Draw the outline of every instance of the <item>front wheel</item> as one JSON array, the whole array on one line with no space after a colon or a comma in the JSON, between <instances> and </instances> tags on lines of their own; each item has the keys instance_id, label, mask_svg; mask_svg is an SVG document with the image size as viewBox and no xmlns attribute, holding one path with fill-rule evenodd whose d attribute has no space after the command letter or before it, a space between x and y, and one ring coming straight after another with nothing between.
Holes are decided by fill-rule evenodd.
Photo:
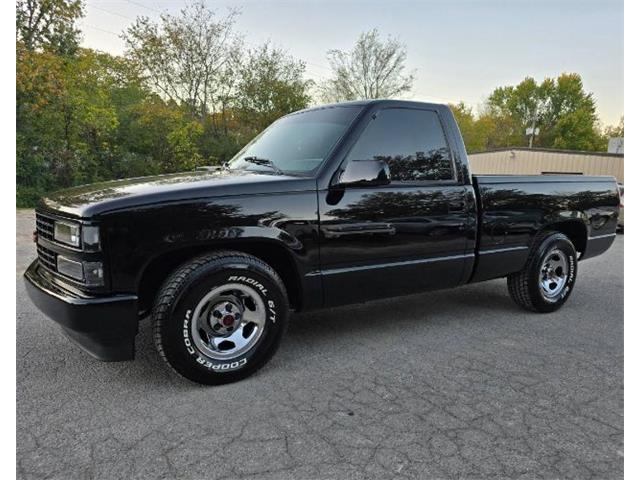
<instances>
[{"instance_id":1,"label":"front wheel","mask_svg":"<svg viewBox=\"0 0 640 480\"><path fill-rule=\"evenodd\" d=\"M577 273L577 255L574 245L563 233L550 232L541 236L535 241L525 267L521 271L508 276L508 286L510 295L515 302L522 307L532 311L544 313L552 312L560 308L568 299L575 284Z\"/></svg>"},{"instance_id":2,"label":"front wheel","mask_svg":"<svg viewBox=\"0 0 640 480\"><path fill-rule=\"evenodd\" d=\"M276 351L287 325L289 309L285 288L277 273L268 265L256 257L238 252L228 251L209 254L194 259L179 267L165 282L156 299L152 313L155 345L162 359L177 373L195 382L212 385L234 382L250 375L266 363Z\"/></svg>"}]
</instances>

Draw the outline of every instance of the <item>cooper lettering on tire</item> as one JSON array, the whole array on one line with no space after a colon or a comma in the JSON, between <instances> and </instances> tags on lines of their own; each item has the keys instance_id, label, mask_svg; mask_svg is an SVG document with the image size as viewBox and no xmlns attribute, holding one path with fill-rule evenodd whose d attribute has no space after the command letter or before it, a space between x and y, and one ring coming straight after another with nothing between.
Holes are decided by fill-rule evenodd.
<instances>
[{"instance_id":1,"label":"cooper lettering on tire","mask_svg":"<svg viewBox=\"0 0 640 480\"><path fill-rule=\"evenodd\" d=\"M262 367L276 351L287 325L289 308L285 288L277 273L263 261L251 255L232 251L222 251L197 257L181 266L165 281L156 299L152 313L155 345L161 357L174 370L181 375L196 382L206 384L221 384L236 381L246 377Z\"/></svg>"}]
</instances>

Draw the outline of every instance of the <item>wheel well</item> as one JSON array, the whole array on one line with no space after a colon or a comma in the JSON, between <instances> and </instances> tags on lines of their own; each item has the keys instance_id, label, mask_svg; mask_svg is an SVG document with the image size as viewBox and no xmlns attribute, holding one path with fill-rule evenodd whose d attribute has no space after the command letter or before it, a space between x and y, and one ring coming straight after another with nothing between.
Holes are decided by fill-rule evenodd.
<instances>
[{"instance_id":1,"label":"wheel well","mask_svg":"<svg viewBox=\"0 0 640 480\"><path fill-rule=\"evenodd\" d=\"M140 311L147 312L151 310L156 294L165 280L176 268L190 259L204 253L216 250L224 250L228 249L250 254L262 260L273 268L281 278L285 286L290 305L294 310L300 310L302 302L302 290L294 261L285 248L274 243L257 241L228 244L223 243L199 247L187 248L169 252L154 259L146 267L138 283L138 294L140 305Z\"/></svg>"},{"instance_id":2,"label":"wheel well","mask_svg":"<svg viewBox=\"0 0 640 480\"><path fill-rule=\"evenodd\" d=\"M577 252L581 253L585 252L587 240L587 230L585 224L579 221L566 221L549 225L546 229L560 232L567 236L571 241L576 249Z\"/></svg>"}]
</instances>

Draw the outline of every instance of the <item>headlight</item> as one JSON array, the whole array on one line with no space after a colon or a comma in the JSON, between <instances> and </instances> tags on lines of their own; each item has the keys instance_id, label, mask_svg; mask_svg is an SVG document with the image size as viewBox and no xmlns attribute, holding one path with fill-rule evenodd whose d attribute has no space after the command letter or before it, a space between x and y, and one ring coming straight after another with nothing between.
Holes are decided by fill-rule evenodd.
<instances>
[{"instance_id":1,"label":"headlight","mask_svg":"<svg viewBox=\"0 0 640 480\"><path fill-rule=\"evenodd\" d=\"M76 247L80 247L80 225L68 222L60 221L56 220L54 226L54 238L56 241Z\"/></svg>"},{"instance_id":2,"label":"headlight","mask_svg":"<svg viewBox=\"0 0 640 480\"><path fill-rule=\"evenodd\" d=\"M82 225L66 221L62 221L56 220L54 226L54 239L58 242L80 248L86 251L100 251L100 242L99 227L90 225Z\"/></svg>"}]
</instances>

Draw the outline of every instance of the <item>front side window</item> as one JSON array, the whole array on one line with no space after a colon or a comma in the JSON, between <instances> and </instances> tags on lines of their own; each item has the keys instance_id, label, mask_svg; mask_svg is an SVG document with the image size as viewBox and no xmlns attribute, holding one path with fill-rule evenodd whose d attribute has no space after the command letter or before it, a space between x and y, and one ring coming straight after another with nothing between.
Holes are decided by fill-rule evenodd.
<instances>
[{"instance_id":1,"label":"front side window","mask_svg":"<svg viewBox=\"0 0 640 480\"><path fill-rule=\"evenodd\" d=\"M290 115L279 119L244 147L229 163L229 167L233 169L264 171L273 171L275 166L279 171L290 172L310 173L317 169L329 154L332 148L345 133L362 108L361 106L344 106L317 109Z\"/></svg>"},{"instance_id":2,"label":"front side window","mask_svg":"<svg viewBox=\"0 0 640 480\"><path fill-rule=\"evenodd\" d=\"M347 160L381 159L386 161L390 169L392 181L418 181L449 180L453 179L453 172L451 155L438 115L433 111L413 109L391 108L382 110L370 122L348 155Z\"/></svg>"}]
</instances>

